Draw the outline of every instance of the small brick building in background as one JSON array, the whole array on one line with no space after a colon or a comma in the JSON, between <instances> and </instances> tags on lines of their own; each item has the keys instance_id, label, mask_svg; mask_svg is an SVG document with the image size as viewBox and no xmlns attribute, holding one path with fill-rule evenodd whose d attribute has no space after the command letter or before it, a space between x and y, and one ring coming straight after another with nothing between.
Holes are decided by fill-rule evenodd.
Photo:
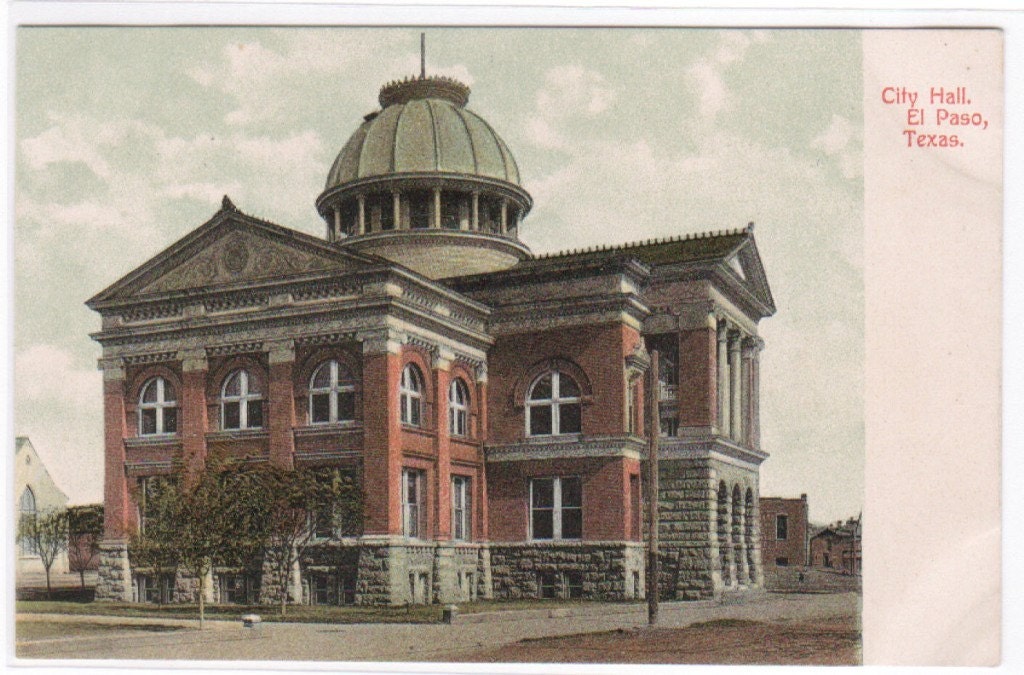
<instances>
[{"instance_id":1,"label":"small brick building in background","mask_svg":"<svg viewBox=\"0 0 1024 675\"><path fill-rule=\"evenodd\" d=\"M294 600L398 605L495 597L639 598L645 595L642 506L648 427L656 423L661 433L662 590L665 598L696 599L762 586L758 471L767 454L760 448L758 322L776 312L751 228L535 256L518 237L519 224L533 206L507 145L480 117L466 109L469 88L451 79L422 76L382 87L379 110L368 114L337 157L316 205L327 227L323 240L244 214L225 197L222 209L204 224L87 302L100 314L105 417L105 532L97 598L188 600L193 585L130 568L128 535L140 526L140 498L150 477L177 471L201 471L211 453L285 467L331 467L350 472L364 485L364 517L360 531L324 533L322 559L314 546L295 576ZM215 569L210 601L257 601L261 579ZM660 351L660 420L645 420L644 381L653 349Z\"/></svg>"},{"instance_id":2,"label":"small brick building in background","mask_svg":"<svg viewBox=\"0 0 1024 675\"><path fill-rule=\"evenodd\" d=\"M765 567L769 569L776 567L805 567L809 565L809 535L807 494L801 494L800 499L769 497L760 497L762 561Z\"/></svg>"},{"instance_id":3,"label":"small brick building in background","mask_svg":"<svg viewBox=\"0 0 1024 675\"><path fill-rule=\"evenodd\" d=\"M817 531L811 537L810 544L811 566L818 569L840 572L849 575L860 575L862 570L861 561L861 516L849 518L845 521L837 521Z\"/></svg>"}]
</instances>

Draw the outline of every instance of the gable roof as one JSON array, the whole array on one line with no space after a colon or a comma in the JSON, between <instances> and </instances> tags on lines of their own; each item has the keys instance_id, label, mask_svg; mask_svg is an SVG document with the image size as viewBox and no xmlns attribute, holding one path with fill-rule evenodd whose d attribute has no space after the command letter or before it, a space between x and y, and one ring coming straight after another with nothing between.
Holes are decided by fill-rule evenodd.
<instances>
[{"instance_id":1,"label":"gable roof","mask_svg":"<svg viewBox=\"0 0 1024 675\"><path fill-rule=\"evenodd\" d=\"M212 218L88 300L85 304L93 309L123 302L193 290L200 290L318 272L356 272L389 265L386 261L376 256L340 249L319 238L244 214L225 196L221 208Z\"/></svg>"},{"instance_id":2,"label":"gable roof","mask_svg":"<svg viewBox=\"0 0 1024 675\"><path fill-rule=\"evenodd\" d=\"M25 456L30 457L31 471L20 470L24 464L17 462L15 473L15 498L19 499L25 487L30 487L37 500L53 502L57 501L62 506L67 504L68 497L53 479L30 439L25 436L16 437L15 454L16 461Z\"/></svg>"},{"instance_id":3,"label":"gable roof","mask_svg":"<svg viewBox=\"0 0 1024 675\"><path fill-rule=\"evenodd\" d=\"M774 314L776 309L753 235L754 226L751 222L746 228L684 235L665 239L652 239L622 244L574 249L538 255L522 261L505 271L446 279L442 281L457 289L467 289L494 283L521 275L562 275L571 270L609 270L625 261L633 260L652 272L655 279L660 271L718 268L726 283L734 285L741 294L752 300L758 311L767 316Z\"/></svg>"}]
</instances>

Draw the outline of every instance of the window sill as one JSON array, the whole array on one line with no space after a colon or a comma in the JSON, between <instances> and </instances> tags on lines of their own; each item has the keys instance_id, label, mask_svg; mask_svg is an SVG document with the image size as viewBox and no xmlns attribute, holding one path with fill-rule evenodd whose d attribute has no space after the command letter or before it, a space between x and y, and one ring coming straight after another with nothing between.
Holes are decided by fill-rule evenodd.
<instances>
[{"instance_id":1,"label":"window sill","mask_svg":"<svg viewBox=\"0 0 1024 675\"><path fill-rule=\"evenodd\" d=\"M436 432L434 430L408 424L402 422L401 427L402 432L408 432L423 436L432 437L436 436Z\"/></svg>"},{"instance_id":2,"label":"window sill","mask_svg":"<svg viewBox=\"0 0 1024 675\"><path fill-rule=\"evenodd\" d=\"M211 441L226 440L261 439L269 437L269 431L260 427L259 429L235 429L211 431L206 434L206 439Z\"/></svg>"},{"instance_id":3,"label":"window sill","mask_svg":"<svg viewBox=\"0 0 1024 675\"><path fill-rule=\"evenodd\" d=\"M302 426L295 427L294 431L296 435L303 436L325 435L337 433L362 430L363 426L361 421L347 421L343 422L306 424Z\"/></svg>"},{"instance_id":4,"label":"window sill","mask_svg":"<svg viewBox=\"0 0 1024 675\"><path fill-rule=\"evenodd\" d=\"M173 446L181 445L181 438L176 434L159 434L155 435L138 436L124 439L125 447L132 448L160 447Z\"/></svg>"},{"instance_id":5,"label":"window sill","mask_svg":"<svg viewBox=\"0 0 1024 675\"><path fill-rule=\"evenodd\" d=\"M576 433L557 434L541 435L528 435L524 437L524 442L540 444L551 442L558 442L562 443L567 442L579 441L583 439L583 434L580 432Z\"/></svg>"}]
</instances>

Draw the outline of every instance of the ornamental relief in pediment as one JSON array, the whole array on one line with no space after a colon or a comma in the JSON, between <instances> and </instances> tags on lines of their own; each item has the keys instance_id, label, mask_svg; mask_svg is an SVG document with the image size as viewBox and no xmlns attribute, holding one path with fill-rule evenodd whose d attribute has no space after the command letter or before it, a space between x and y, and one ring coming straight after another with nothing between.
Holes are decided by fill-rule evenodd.
<instances>
[{"instance_id":1,"label":"ornamental relief in pediment","mask_svg":"<svg viewBox=\"0 0 1024 675\"><path fill-rule=\"evenodd\" d=\"M340 267L338 261L315 253L277 243L265 237L257 237L247 233L236 233L216 241L194 256L139 290L143 293L163 292L218 285Z\"/></svg>"}]
</instances>

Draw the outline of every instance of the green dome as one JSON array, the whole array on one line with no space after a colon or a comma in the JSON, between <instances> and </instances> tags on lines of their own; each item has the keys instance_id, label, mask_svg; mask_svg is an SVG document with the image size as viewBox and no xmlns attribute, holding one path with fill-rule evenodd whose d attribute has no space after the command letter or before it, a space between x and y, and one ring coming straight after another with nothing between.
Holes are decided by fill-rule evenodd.
<instances>
[{"instance_id":1,"label":"green dome","mask_svg":"<svg viewBox=\"0 0 1024 675\"><path fill-rule=\"evenodd\" d=\"M381 90L382 111L365 116L365 121L344 146L329 172L325 191L354 180L405 173L435 172L491 178L519 185L520 181L518 167L506 144L481 117L463 107L469 91L465 86L439 77L390 84Z\"/></svg>"}]
</instances>

